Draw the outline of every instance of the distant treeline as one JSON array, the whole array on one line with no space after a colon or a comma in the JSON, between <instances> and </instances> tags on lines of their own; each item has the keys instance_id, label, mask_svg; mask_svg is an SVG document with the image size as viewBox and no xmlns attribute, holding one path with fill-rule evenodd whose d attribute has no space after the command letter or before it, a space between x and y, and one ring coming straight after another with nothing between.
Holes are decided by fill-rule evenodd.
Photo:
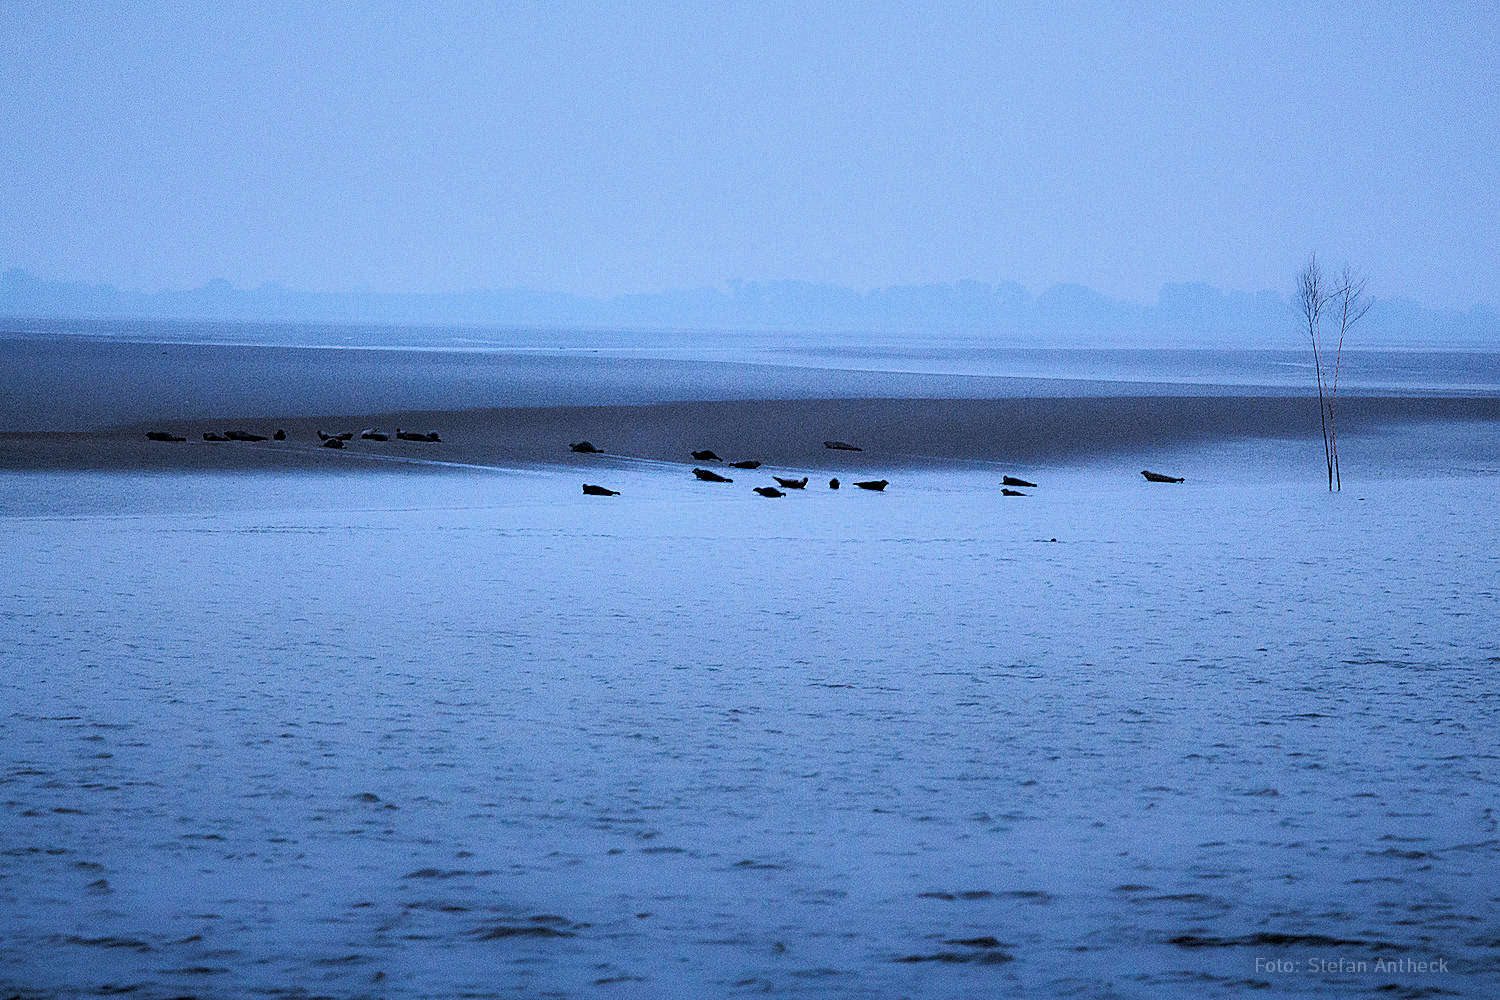
<instances>
[{"instance_id":1,"label":"distant treeline","mask_svg":"<svg viewBox=\"0 0 1500 1000\"><path fill-rule=\"evenodd\" d=\"M867 292L804 281L730 282L726 287L623 295L603 298L515 289L428 294L357 292L301 292L273 284L242 290L221 279L187 291L129 292L112 286L43 280L14 268L0 275L0 317L452 325L608 329L728 330L851 333L915 333L976 335L1015 345L1300 346L1298 319L1287 298L1277 292L1225 292L1202 283L1166 284L1153 305L1120 301L1079 285L1057 285L1035 295L1017 283L988 284L976 281L882 288ZM1359 347L1403 346L1500 347L1500 311L1481 305L1468 311L1431 309L1406 299L1379 300L1359 333Z\"/></svg>"}]
</instances>

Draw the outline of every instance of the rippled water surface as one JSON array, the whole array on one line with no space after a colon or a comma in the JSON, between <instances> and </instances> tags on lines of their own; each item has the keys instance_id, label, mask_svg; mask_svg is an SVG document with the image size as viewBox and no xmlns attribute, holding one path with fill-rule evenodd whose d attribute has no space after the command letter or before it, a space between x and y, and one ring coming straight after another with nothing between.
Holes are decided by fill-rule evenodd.
<instances>
[{"instance_id":1,"label":"rippled water surface","mask_svg":"<svg viewBox=\"0 0 1500 1000\"><path fill-rule=\"evenodd\" d=\"M0 986L24 996L950 996L1201 997L1262 994L1392 997L1500 994L1500 607L1495 475L1353 481L1334 497L1302 478L1249 476L1155 487L1125 468L1043 470L1028 498L1003 498L987 473L912 473L881 494L817 487L773 501L662 469L617 469L614 498L582 497L573 473L295 476L6 474L0 618Z\"/></svg>"}]
</instances>

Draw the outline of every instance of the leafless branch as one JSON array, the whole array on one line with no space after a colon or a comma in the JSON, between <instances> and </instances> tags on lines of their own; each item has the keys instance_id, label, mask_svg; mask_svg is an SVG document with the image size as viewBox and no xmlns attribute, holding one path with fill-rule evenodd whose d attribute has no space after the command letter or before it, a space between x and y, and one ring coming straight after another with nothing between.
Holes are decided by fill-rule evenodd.
<instances>
[{"instance_id":1,"label":"leafless branch","mask_svg":"<svg viewBox=\"0 0 1500 1000\"><path fill-rule=\"evenodd\" d=\"M1336 489L1341 489L1341 479L1339 466L1334 414L1343 343L1350 328L1367 314L1373 302L1366 294L1367 278L1358 275L1346 264L1342 270L1338 284L1329 294L1334 301L1339 323L1339 334L1332 380L1327 402L1327 415L1328 438L1332 461L1333 482Z\"/></svg>"}]
</instances>

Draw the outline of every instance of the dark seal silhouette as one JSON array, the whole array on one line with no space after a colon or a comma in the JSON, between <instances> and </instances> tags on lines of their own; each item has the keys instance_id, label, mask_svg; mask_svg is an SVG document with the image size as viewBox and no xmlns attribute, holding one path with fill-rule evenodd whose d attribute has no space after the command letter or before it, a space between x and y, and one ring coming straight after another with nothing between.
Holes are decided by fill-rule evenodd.
<instances>
[{"instance_id":1,"label":"dark seal silhouette","mask_svg":"<svg viewBox=\"0 0 1500 1000\"><path fill-rule=\"evenodd\" d=\"M602 496L614 496L619 495L618 491L611 490L606 487L584 483L582 487L583 493L587 495Z\"/></svg>"},{"instance_id":2,"label":"dark seal silhouette","mask_svg":"<svg viewBox=\"0 0 1500 1000\"><path fill-rule=\"evenodd\" d=\"M210 442L226 442L229 440L226 436L212 432L203 432L203 440Z\"/></svg>"},{"instance_id":3,"label":"dark seal silhouette","mask_svg":"<svg viewBox=\"0 0 1500 1000\"><path fill-rule=\"evenodd\" d=\"M840 481L836 478L830 478L829 485L830 489L836 490L840 488Z\"/></svg>"},{"instance_id":4,"label":"dark seal silhouette","mask_svg":"<svg viewBox=\"0 0 1500 1000\"><path fill-rule=\"evenodd\" d=\"M595 454L602 453L602 450L586 440L570 444L570 450L576 453L589 454Z\"/></svg>"},{"instance_id":5,"label":"dark seal silhouette","mask_svg":"<svg viewBox=\"0 0 1500 1000\"><path fill-rule=\"evenodd\" d=\"M1037 484L1010 476L1003 476L1003 485L1009 487L1020 487L1035 488Z\"/></svg>"},{"instance_id":6,"label":"dark seal silhouette","mask_svg":"<svg viewBox=\"0 0 1500 1000\"><path fill-rule=\"evenodd\" d=\"M720 475L710 470L694 468L692 473L700 480L710 482L727 483L732 482L732 479Z\"/></svg>"},{"instance_id":7,"label":"dark seal silhouette","mask_svg":"<svg viewBox=\"0 0 1500 1000\"><path fill-rule=\"evenodd\" d=\"M379 431L374 428L367 428L361 432L360 437L364 440L371 440L379 442L389 441L389 435Z\"/></svg>"},{"instance_id":8,"label":"dark seal silhouette","mask_svg":"<svg viewBox=\"0 0 1500 1000\"><path fill-rule=\"evenodd\" d=\"M1149 482L1168 483L1181 483L1185 480L1180 477L1173 477L1162 474L1149 471L1143 469L1142 474Z\"/></svg>"},{"instance_id":9,"label":"dark seal silhouette","mask_svg":"<svg viewBox=\"0 0 1500 1000\"><path fill-rule=\"evenodd\" d=\"M864 449L845 442L836 441L824 441L823 444L826 449L853 451L861 451Z\"/></svg>"},{"instance_id":10,"label":"dark seal silhouette","mask_svg":"<svg viewBox=\"0 0 1500 1000\"><path fill-rule=\"evenodd\" d=\"M345 443L342 437L335 436L326 438L322 443L322 446L327 448L340 449L344 447Z\"/></svg>"},{"instance_id":11,"label":"dark seal silhouette","mask_svg":"<svg viewBox=\"0 0 1500 1000\"><path fill-rule=\"evenodd\" d=\"M1001 493L1005 496L1027 496L1028 494L1020 491L1008 488L1003 488Z\"/></svg>"},{"instance_id":12,"label":"dark seal silhouette","mask_svg":"<svg viewBox=\"0 0 1500 1000\"><path fill-rule=\"evenodd\" d=\"M278 428L272 436L274 440L279 441L286 440L287 435L284 429Z\"/></svg>"},{"instance_id":13,"label":"dark seal silhouette","mask_svg":"<svg viewBox=\"0 0 1500 1000\"><path fill-rule=\"evenodd\" d=\"M268 440L266 436L251 433L241 430L231 430L224 433L229 440L247 442L256 442Z\"/></svg>"},{"instance_id":14,"label":"dark seal silhouette","mask_svg":"<svg viewBox=\"0 0 1500 1000\"><path fill-rule=\"evenodd\" d=\"M187 438L179 436L174 436L168 432L150 431L146 433L147 440L163 442L184 442Z\"/></svg>"},{"instance_id":15,"label":"dark seal silhouette","mask_svg":"<svg viewBox=\"0 0 1500 1000\"><path fill-rule=\"evenodd\" d=\"M804 477L799 480L773 476L779 485L787 489L804 489L809 481L808 477Z\"/></svg>"},{"instance_id":16,"label":"dark seal silhouette","mask_svg":"<svg viewBox=\"0 0 1500 1000\"><path fill-rule=\"evenodd\" d=\"M753 460L748 460L729 463L729 467L734 468L748 470L753 470L760 467L761 462Z\"/></svg>"},{"instance_id":17,"label":"dark seal silhouette","mask_svg":"<svg viewBox=\"0 0 1500 1000\"><path fill-rule=\"evenodd\" d=\"M875 481L867 481L857 482L853 485L863 489L875 491L883 491L888 484L887 480L877 480Z\"/></svg>"},{"instance_id":18,"label":"dark seal silhouette","mask_svg":"<svg viewBox=\"0 0 1500 1000\"><path fill-rule=\"evenodd\" d=\"M321 441L326 442L332 439L337 439L341 441L348 441L352 439L354 435L352 431L343 432L336 434L330 434L320 429L316 433Z\"/></svg>"},{"instance_id":19,"label":"dark seal silhouette","mask_svg":"<svg viewBox=\"0 0 1500 1000\"><path fill-rule=\"evenodd\" d=\"M784 497L785 493L774 487L756 487L753 491L765 497Z\"/></svg>"},{"instance_id":20,"label":"dark seal silhouette","mask_svg":"<svg viewBox=\"0 0 1500 1000\"><path fill-rule=\"evenodd\" d=\"M695 460L702 461L723 461L714 451L705 449L705 450L694 451L690 454Z\"/></svg>"},{"instance_id":21,"label":"dark seal silhouette","mask_svg":"<svg viewBox=\"0 0 1500 1000\"><path fill-rule=\"evenodd\" d=\"M441 443L441 439L436 431L432 431L424 433L420 432L404 432L398 427L395 432L398 440L429 443Z\"/></svg>"}]
</instances>

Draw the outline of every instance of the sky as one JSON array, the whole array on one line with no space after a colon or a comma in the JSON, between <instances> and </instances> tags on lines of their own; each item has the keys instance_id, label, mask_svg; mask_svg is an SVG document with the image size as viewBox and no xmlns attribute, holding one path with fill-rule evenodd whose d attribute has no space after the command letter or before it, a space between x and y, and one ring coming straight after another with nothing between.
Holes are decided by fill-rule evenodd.
<instances>
[{"instance_id":1,"label":"sky","mask_svg":"<svg viewBox=\"0 0 1500 1000\"><path fill-rule=\"evenodd\" d=\"M1369 274L1372 293L1448 309L1500 303L1500 5L1485 3L663 3L55 4L0 0L0 269L147 291L198 287L212 279L313 291L441 292L512 287L600 296L791 279L864 289L967 279L1044 287L1073 282L1128 301L1153 302L1163 283L1201 281L1228 290L1287 292L1310 251Z\"/></svg>"}]
</instances>

